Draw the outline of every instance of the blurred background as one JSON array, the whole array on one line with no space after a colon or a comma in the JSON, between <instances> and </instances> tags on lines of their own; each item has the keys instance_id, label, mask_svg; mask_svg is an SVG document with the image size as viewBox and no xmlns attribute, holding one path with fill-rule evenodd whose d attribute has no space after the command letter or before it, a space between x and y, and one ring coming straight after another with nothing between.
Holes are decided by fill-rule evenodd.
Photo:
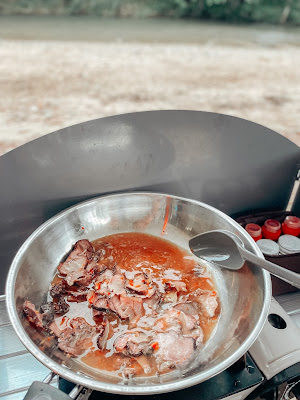
<instances>
[{"instance_id":1,"label":"blurred background","mask_svg":"<svg viewBox=\"0 0 300 400\"><path fill-rule=\"evenodd\" d=\"M280 133L300 146L300 0L14 0L0 0L0 155L39 136L73 124L109 115L146 110L169 109L184 109L210 111L233 115L260 123Z\"/></svg>"}]
</instances>

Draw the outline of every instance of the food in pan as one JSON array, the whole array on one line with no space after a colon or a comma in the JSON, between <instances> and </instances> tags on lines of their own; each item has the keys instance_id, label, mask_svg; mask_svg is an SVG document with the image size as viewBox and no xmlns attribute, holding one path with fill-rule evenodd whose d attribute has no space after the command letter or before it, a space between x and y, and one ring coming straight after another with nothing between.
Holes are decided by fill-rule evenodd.
<instances>
[{"instance_id":1,"label":"food in pan","mask_svg":"<svg viewBox=\"0 0 300 400\"><path fill-rule=\"evenodd\" d=\"M45 331L56 338L58 348L69 356L76 357L89 366L114 373L124 377L137 376L150 376L169 372L176 368L185 368L209 338L217 322L220 311L220 306L216 288L209 271L198 263L190 254L168 241L151 235L140 233L123 233L103 237L91 243L85 239L76 242L71 252L59 266L49 289L48 302L38 310L29 300L25 301L23 308L27 318L37 328Z\"/></svg>"}]
</instances>

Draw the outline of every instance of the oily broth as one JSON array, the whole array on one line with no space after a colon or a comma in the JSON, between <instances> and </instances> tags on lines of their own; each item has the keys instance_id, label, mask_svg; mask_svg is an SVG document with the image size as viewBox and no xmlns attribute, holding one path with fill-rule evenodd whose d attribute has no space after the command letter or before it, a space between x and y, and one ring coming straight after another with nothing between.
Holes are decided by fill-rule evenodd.
<instances>
[{"instance_id":1,"label":"oily broth","mask_svg":"<svg viewBox=\"0 0 300 400\"><path fill-rule=\"evenodd\" d=\"M152 281L159 287L161 280L179 280L185 283L187 288L187 294L191 294L197 289L212 291L217 295L215 284L207 272L202 275L196 275L195 271L202 270L198 262L186 251L166 240L150 235L142 233L122 233L102 237L92 242L96 251L101 249L105 243L105 258L112 263L116 263L126 277L130 280L132 271L143 272L151 276ZM130 329L129 322L120 320L116 314L106 313L110 324L108 339L105 350L99 350L95 343L82 355L77 360L92 368L98 369L110 374L122 376L122 368L125 362L127 367L135 367L138 376L151 376L158 373L154 355L146 356L152 370L147 374L134 358L114 353L113 346L116 337ZM95 325L89 303L85 301L80 303L68 302L70 309L63 317L57 317L55 320L60 329L67 327L70 320L75 317L83 317L90 325ZM214 318L210 318L204 315L199 310L199 320L204 336L204 343L208 340L218 320L219 306ZM149 331L153 325L155 318L146 314L137 322L137 328L142 331ZM53 283L58 283L62 278L58 274L53 278Z\"/></svg>"}]
</instances>

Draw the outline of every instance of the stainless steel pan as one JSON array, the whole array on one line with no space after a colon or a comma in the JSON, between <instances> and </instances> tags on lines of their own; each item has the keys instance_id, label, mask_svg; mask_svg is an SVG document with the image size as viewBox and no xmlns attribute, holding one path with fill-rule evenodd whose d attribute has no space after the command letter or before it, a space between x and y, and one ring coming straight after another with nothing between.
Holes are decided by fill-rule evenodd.
<instances>
[{"instance_id":1,"label":"stainless steel pan","mask_svg":"<svg viewBox=\"0 0 300 400\"><path fill-rule=\"evenodd\" d=\"M267 317L271 296L271 290L269 274L254 265L246 265L239 271L225 271L214 267L213 271L219 292L222 306L219 322L212 337L197 357L196 362L183 374L176 371L159 377L137 378L126 384L119 378L88 368L74 359L67 357L55 347L51 341L45 341L43 334L36 331L23 316L22 307L24 300L29 299L39 307L46 299L46 294L55 271L63 255L70 251L72 244L81 238L92 240L102 236L119 232L140 231L161 237L166 219L167 223L164 237L188 250L188 239L207 230L225 229L233 232L241 238L248 250L262 257L258 248L250 237L235 221L215 208L197 201L155 193L126 193L96 198L74 206L62 212L45 223L30 236L19 250L11 265L6 286L8 312L13 326L22 342L37 359L53 371L68 380L96 390L120 394L151 394L175 391L197 384L225 370L245 353L256 339L262 328Z\"/></svg>"}]
</instances>

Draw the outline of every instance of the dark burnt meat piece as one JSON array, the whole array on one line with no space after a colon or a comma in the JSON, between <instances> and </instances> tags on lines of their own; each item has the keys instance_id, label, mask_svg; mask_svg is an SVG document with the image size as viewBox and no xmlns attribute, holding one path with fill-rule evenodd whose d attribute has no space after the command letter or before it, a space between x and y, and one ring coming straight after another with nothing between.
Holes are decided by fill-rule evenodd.
<instances>
[{"instance_id":1,"label":"dark burnt meat piece","mask_svg":"<svg viewBox=\"0 0 300 400\"><path fill-rule=\"evenodd\" d=\"M61 275L65 276L65 280L70 287L76 282L82 285L89 284L93 278L92 272L87 271L86 267L92 259L94 255L94 251L93 247L89 241L85 239L76 242L74 248L70 253L65 262L59 265L58 269Z\"/></svg>"},{"instance_id":2,"label":"dark burnt meat piece","mask_svg":"<svg viewBox=\"0 0 300 400\"><path fill-rule=\"evenodd\" d=\"M84 318L79 317L71 320L70 323L70 327L65 328L58 337L58 347L63 351L72 356L78 356L84 353L84 351L91 347L93 343L92 340L98 332L98 328L90 325L86 322Z\"/></svg>"},{"instance_id":3,"label":"dark burnt meat piece","mask_svg":"<svg viewBox=\"0 0 300 400\"><path fill-rule=\"evenodd\" d=\"M64 297L60 297L58 300L58 301L53 302L53 305L55 313L59 315L63 315L67 313L70 307L65 300Z\"/></svg>"},{"instance_id":4,"label":"dark burnt meat piece","mask_svg":"<svg viewBox=\"0 0 300 400\"><path fill-rule=\"evenodd\" d=\"M67 285L66 281L63 280L58 283L54 284L51 285L50 290L50 294L52 298L60 297L61 296L67 293L68 289L68 283Z\"/></svg>"},{"instance_id":5,"label":"dark burnt meat piece","mask_svg":"<svg viewBox=\"0 0 300 400\"><path fill-rule=\"evenodd\" d=\"M151 338L143 332L139 331L132 331L132 332L121 335L115 340L114 345L116 352L121 353L127 356L139 357L143 354L146 355L151 353L153 349L150 345Z\"/></svg>"},{"instance_id":6,"label":"dark burnt meat piece","mask_svg":"<svg viewBox=\"0 0 300 400\"><path fill-rule=\"evenodd\" d=\"M28 320L35 326L40 329L44 329L42 314L38 311L36 309L35 305L29 301L27 301L29 300L25 301L23 306L23 310Z\"/></svg>"},{"instance_id":7,"label":"dark burnt meat piece","mask_svg":"<svg viewBox=\"0 0 300 400\"><path fill-rule=\"evenodd\" d=\"M43 323L47 325L53 321L54 320L55 312L54 306L52 302L48 302L40 307L40 311L41 309Z\"/></svg>"}]
</instances>

